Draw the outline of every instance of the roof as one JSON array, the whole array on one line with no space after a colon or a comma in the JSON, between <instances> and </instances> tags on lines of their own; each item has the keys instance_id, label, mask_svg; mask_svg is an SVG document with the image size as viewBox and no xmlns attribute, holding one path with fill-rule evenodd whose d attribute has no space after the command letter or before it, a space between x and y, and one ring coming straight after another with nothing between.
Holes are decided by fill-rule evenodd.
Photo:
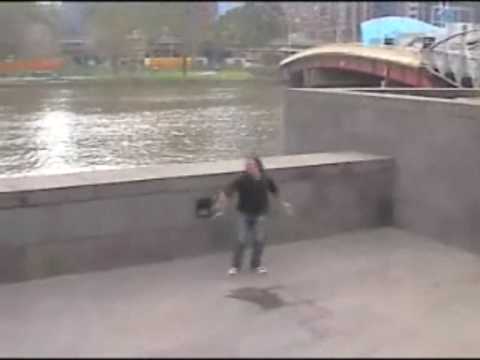
<instances>
[{"instance_id":1,"label":"roof","mask_svg":"<svg viewBox=\"0 0 480 360\"><path fill-rule=\"evenodd\" d=\"M182 42L179 38L174 36L168 35L159 35L161 36L154 37L151 42L151 43L156 44L181 44Z\"/></svg>"},{"instance_id":2,"label":"roof","mask_svg":"<svg viewBox=\"0 0 480 360\"><path fill-rule=\"evenodd\" d=\"M362 22L361 27L362 43L365 45L379 44L383 43L385 38L391 38L396 39L400 36L404 36L406 34L434 34L441 30L440 28L419 20L407 17L388 16L388 17L377 18Z\"/></svg>"}]
</instances>

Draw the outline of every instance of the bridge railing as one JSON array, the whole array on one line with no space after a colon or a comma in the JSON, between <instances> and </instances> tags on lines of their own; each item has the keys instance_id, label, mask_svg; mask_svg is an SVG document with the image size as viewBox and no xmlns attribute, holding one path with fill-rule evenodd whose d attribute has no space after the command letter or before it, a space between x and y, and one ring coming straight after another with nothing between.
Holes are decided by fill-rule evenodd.
<instances>
[{"instance_id":1,"label":"bridge railing","mask_svg":"<svg viewBox=\"0 0 480 360\"><path fill-rule=\"evenodd\" d=\"M431 71L437 75L450 80L452 84L458 87L480 87L480 53L477 46L480 42L480 31L476 29L454 34L437 42L430 47L422 51L424 65Z\"/></svg>"}]
</instances>

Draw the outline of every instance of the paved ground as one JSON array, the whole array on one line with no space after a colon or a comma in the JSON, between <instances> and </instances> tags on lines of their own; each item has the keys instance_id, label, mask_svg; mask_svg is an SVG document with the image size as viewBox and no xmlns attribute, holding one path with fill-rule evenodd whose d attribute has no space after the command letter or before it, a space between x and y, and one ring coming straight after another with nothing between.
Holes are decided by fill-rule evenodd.
<instances>
[{"instance_id":1,"label":"paved ground","mask_svg":"<svg viewBox=\"0 0 480 360\"><path fill-rule=\"evenodd\" d=\"M361 231L323 239L269 247L266 251L266 263L271 271L266 277L244 272L234 279L225 277L230 254L222 254L119 270L53 278L25 283L0 286L0 356L101 356L170 357L180 356L217 357L255 356L308 357L337 356L373 357L382 356L443 356L480 356L479 326L480 320L480 257L398 230L385 228L372 231Z\"/></svg>"}]
</instances>

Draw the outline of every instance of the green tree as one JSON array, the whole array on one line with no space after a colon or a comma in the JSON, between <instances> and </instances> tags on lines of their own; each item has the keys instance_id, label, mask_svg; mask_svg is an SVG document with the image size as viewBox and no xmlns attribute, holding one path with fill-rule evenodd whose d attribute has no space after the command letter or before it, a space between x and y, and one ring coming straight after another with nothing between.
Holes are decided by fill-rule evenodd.
<instances>
[{"instance_id":1,"label":"green tree","mask_svg":"<svg viewBox=\"0 0 480 360\"><path fill-rule=\"evenodd\" d=\"M168 2L148 3L143 3L135 4L135 16L139 21L139 26L149 38L159 35L163 29L168 28L169 33L179 38L184 42L187 53L195 52L199 43L209 38L208 35L212 29L204 29L199 21L199 8L198 10L199 3L193 2L182 2L166 1Z\"/></svg>"},{"instance_id":2,"label":"green tree","mask_svg":"<svg viewBox=\"0 0 480 360\"><path fill-rule=\"evenodd\" d=\"M40 56L51 55L58 50L56 13L54 8L32 2L4 2L0 4L0 57L4 57L9 55L26 56ZM43 34L33 41L32 35L36 32Z\"/></svg>"},{"instance_id":3,"label":"green tree","mask_svg":"<svg viewBox=\"0 0 480 360\"><path fill-rule=\"evenodd\" d=\"M163 28L168 28L170 32L176 36L180 37L184 36L187 23L188 9L193 4L186 2L170 2L161 2L141 3L135 4L134 15L139 22L138 26L150 37L159 35Z\"/></svg>"},{"instance_id":4,"label":"green tree","mask_svg":"<svg viewBox=\"0 0 480 360\"><path fill-rule=\"evenodd\" d=\"M125 53L129 45L127 38L128 34L134 29L140 30L149 40L162 33L164 29L168 29L169 33L182 39L187 47L195 47L194 43L199 41L195 20L195 3L187 2L171 2L133 3L127 2L119 4L111 3L92 3L92 9L89 21L90 37L94 42L97 50L102 55L110 59L114 71L118 70L118 61Z\"/></svg>"},{"instance_id":5,"label":"green tree","mask_svg":"<svg viewBox=\"0 0 480 360\"><path fill-rule=\"evenodd\" d=\"M214 35L215 40L225 44L234 44L245 47L250 47L263 46L275 38L280 37L286 33L286 24L285 15L279 5L274 3L258 2L247 2L244 6L233 9L221 17L215 26Z\"/></svg>"},{"instance_id":6,"label":"green tree","mask_svg":"<svg viewBox=\"0 0 480 360\"><path fill-rule=\"evenodd\" d=\"M132 9L129 3L116 4L112 3L99 3L92 4L92 10L91 15L88 21L89 36L93 41L94 46L97 52L101 56L109 59L113 70L116 73L118 69L120 59L125 52L127 44L127 36L133 30L135 21L132 17Z\"/></svg>"}]
</instances>

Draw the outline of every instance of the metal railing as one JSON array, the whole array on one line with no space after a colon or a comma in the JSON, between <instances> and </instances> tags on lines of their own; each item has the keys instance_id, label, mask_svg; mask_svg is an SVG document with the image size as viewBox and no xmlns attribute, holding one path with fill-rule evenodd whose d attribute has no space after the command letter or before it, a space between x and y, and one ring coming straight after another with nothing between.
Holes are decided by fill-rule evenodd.
<instances>
[{"instance_id":1,"label":"metal railing","mask_svg":"<svg viewBox=\"0 0 480 360\"><path fill-rule=\"evenodd\" d=\"M431 72L447 81L455 87L480 87L480 29L474 29L453 34L434 43L433 45L422 50L423 64ZM467 41L467 35L478 35L473 40Z\"/></svg>"}]
</instances>

